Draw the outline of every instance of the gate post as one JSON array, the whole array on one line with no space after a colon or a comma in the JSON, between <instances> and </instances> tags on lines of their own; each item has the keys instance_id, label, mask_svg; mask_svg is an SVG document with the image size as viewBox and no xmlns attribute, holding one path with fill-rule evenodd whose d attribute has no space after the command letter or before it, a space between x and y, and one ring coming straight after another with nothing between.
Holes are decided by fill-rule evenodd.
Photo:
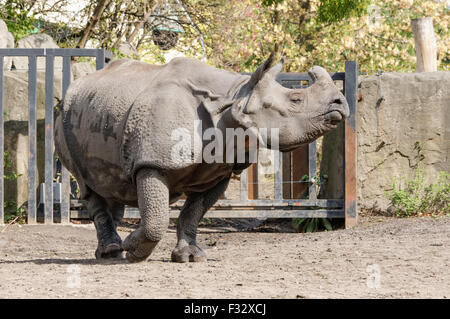
<instances>
[{"instance_id":1,"label":"gate post","mask_svg":"<svg viewBox=\"0 0 450 319\"><path fill-rule=\"evenodd\" d=\"M54 140L53 136L54 132L54 103L53 99L54 77L54 53L48 49L45 56L46 60L45 69L45 157L45 184L44 223L49 224L53 224L54 220L53 213L53 180L54 176L53 165L54 158L53 151Z\"/></svg>"},{"instance_id":2,"label":"gate post","mask_svg":"<svg viewBox=\"0 0 450 319\"><path fill-rule=\"evenodd\" d=\"M349 105L350 113L349 117L345 120L345 128L344 132L345 140L344 168L345 174L345 202L344 206L345 214L345 227L348 228L355 226L357 222L356 187L357 182L356 177L356 114L358 75L357 61L345 61L345 96Z\"/></svg>"},{"instance_id":3,"label":"gate post","mask_svg":"<svg viewBox=\"0 0 450 319\"><path fill-rule=\"evenodd\" d=\"M4 182L3 177L4 169L3 171L4 165L3 161L4 157L4 124L3 101L3 93L4 89L3 82L3 63L4 59L3 56L0 56L0 225L4 225Z\"/></svg>"},{"instance_id":4,"label":"gate post","mask_svg":"<svg viewBox=\"0 0 450 319\"><path fill-rule=\"evenodd\" d=\"M70 194L71 190L70 183L70 174L66 167L61 164L61 182L62 186L61 193L61 202L60 206L61 218L61 224L70 224ZM71 74L71 55L67 55L63 57L63 65L62 96L62 100L64 100L66 92L70 84ZM60 110L61 113L64 110Z\"/></svg>"},{"instance_id":5,"label":"gate post","mask_svg":"<svg viewBox=\"0 0 450 319\"><path fill-rule=\"evenodd\" d=\"M27 224L36 224L37 220L37 200L36 196L37 182L37 123L36 124L37 116L36 104L37 94L37 55L29 55L28 58L29 67L28 74L28 92L29 114L28 136L29 140L28 174L28 211Z\"/></svg>"}]
</instances>

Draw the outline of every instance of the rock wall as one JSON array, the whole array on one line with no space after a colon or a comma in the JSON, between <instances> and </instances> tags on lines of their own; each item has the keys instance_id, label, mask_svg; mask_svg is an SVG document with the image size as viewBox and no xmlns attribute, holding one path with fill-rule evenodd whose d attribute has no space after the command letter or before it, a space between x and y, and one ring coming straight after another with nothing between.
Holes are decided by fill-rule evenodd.
<instances>
[{"instance_id":1,"label":"rock wall","mask_svg":"<svg viewBox=\"0 0 450 319\"><path fill-rule=\"evenodd\" d=\"M38 33L23 38L17 42L17 48L60 48L56 43L51 37L46 34L42 34ZM17 70L28 70L28 57L13 57L13 63ZM62 57L54 57L54 64L55 74L61 72L62 68ZM37 69L40 70L45 71L45 57L37 57Z\"/></svg>"},{"instance_id":2,"label":"rock wall","mask_svg":"<svg viewBox=\"0 0 450 319\"><path fill-rule=\"evenodd\" d=\"M14 39L13 35L9 32L6 23L2 20L0 18L0 48L14 48ZM10 70L12 63L12 58L10 57L5 57L4 60L4 64L3 68L6 70Z\"/></svg>"},{"instance_id":3,"label":"rock wall","mask_svg":"<svg viewBox=\"0 0 450 319\"><path fill-rule=\"evenodd\" d=\"M4 109L5 115L1 114L4 118L5 139L3 144L8 155L6 160L12 165L5 168L5 174L10 176L13 172L19 174L18 179L4 180L5 190L5 201L13 201L19 207L28 200L28 153L29 147L28 124L29 115L28 96L28 57L7 57L4 61ZM44 150L45 140L44 133L45 111L45 58L40 56L37 60L37 114L37 169L38 186L44 179ZM18 41L16 48L59 48L50 36L43 34L33 34ZM54 93L55 105L62 96L62 58L56 57L54 64L55 69L54 78ZM4 21L0 20L0 48L14 48L14 38L8 30ZM95 67L88 62L74 63L72 67L72 78L76 79L95 71ZM15 68L11 69L14 64Z\"/></svg>"},{"instance_id":4,"label":"rock wall","mask_svg":"<svg viewBox=\"0 0 450 319\"><path fill-rule=\"evenodd\" d=\"M22 71L4 71L4 111L6 114L4 119L5 139L4 143L5 149L9 154L8 159L12 164L11 168L5 170L5 175L14 172L21 175L16 180L5 180L5 200L10 200L15 202L20 206L28 200L28 152L29 148L28 125L29 116L28 95L28 72ZM36 114L37 120L37 161L38 171L37 173L38 183L43 182L44 176L44 146L45 140L44 133L45 111L45 72L37 72L37 101L36 99L37 110ZM62 78L60 74L55 73L54 89L55 105L57 99L61 99L62 93Z\"/></svg>"},{"instance_id":5,"label":"rock wall","mask_svg":"<svg viewBox=\"0 0 450 319\"><path fill-rule=\"evenodd\" d=\"M386 192L391 191L394 179L404 176L412 177L415 171L420 167L427 176L428 182L435 182L440 171L450 172L450 72L432 72L428 73L386 73L360 77L359 92L359 100L357 110L357 139L358 151L357 155L358 201L360 209L371 209L385 211L389 206L389 201Z\"/></svg>"}]
</instances>

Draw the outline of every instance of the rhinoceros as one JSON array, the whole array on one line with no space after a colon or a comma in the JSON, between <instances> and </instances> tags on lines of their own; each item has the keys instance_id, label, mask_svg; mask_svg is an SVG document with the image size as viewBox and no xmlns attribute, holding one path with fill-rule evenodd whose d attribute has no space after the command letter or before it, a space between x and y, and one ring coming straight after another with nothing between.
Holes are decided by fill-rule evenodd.
<instances>
[{"instance_id":1,"label":"rhinoceros","mask_svg":"<svg viewBox=\"0 0 450 319\"><path fill-rule=\"evenodd\" d=\"M177 226L177 243L171 255L173 262L206 261L206 255L196 242L197 227L202 217L225 191L233 173L238 174L252 163L247 155L244 160L218 161L192 160L198 152L193 146L188 156L174 158L174 132L199 133L194 123L201 121L201 133L212 128L224 132L228 129L252 130L257 129L277 129L277 147L284 153L314 140L335 127L349 115L349 108L345 98L322 67L314 66L308 72L314 83L309 88L289 89L278 84L276 77L282 70L284 59L274 65L272 55L250 75L215 68L194 59L186 58L175 58L165 65L153 65L137 61L122 59L111 62L103 69L76 80L69 87L55 123L55 148L61 162L75 177L79 185L82 199L87 200L87 209L97 231L98 247L95 252L96 258L118 258L125 250L127 261L134 262L146 260L162 238L169 225L169 204L175 202L184 194L186 199L179 216ZM122 242L115 228L123 217L125 204L139 208L141 219L139 227ZM249 143L244 143L244 154L249 155ZM275 148L275 142L267 142L267 148ZM206 142L200 144L200 153Z\"/></svg>"}]
</instances>

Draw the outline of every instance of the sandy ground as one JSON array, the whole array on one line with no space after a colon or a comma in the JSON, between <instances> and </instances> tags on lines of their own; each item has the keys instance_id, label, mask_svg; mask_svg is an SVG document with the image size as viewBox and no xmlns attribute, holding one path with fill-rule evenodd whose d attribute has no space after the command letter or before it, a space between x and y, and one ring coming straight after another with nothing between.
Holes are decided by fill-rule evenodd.
<instances>
[{"instance_id":1,"label":"sandy ground","mask_svg":"<svg viewBox=\"0 0 450 319\"><path fill-rule=\"evenodd\" d=\"M175 244L176 238L174 228L170 229L149 260L139 264L129 264L123 260L104 262L93 259L96 242L95 230L92 225L57 226L24 226L12 225L0 234L0 298L251 298L450 298L450 217L440 219L422 218L411 219L377 218L363 222L354 229L309 234L230 231L222 228L202 228L199 237L199 243L208 255L208 262L179 264L170 262L170 253ZM131 229L123 228L120 234L124 239Z\"/></svg>"}]
</instances>

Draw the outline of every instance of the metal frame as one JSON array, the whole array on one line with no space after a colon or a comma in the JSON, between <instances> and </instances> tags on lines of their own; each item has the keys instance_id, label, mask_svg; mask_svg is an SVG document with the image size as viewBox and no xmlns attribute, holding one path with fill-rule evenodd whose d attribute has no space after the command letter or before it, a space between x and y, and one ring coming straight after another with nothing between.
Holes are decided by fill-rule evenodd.
<instances>
[{"instance_id":1,"label":"metal frame","mask_svg":"<svg viewBox=\"0 0 450 319\"><path fill-rule=\"evenodd\" d=\"M28 131L29 136L28 199L28 224L37 224L37 181L36 177L37 159L36 153L37 149L36 103L37 81L37 57L45 57L46 61L45 74L45 185L44 223L49 224L53 223L53 143L54 107L53 98L54 76L54 57L63 57L63 69L62 90L63 98L70 83L71 70L70 61L72 57L96 57L96 70L103 69L105 62L106 50L102 49L44 49L0 49L0 162L0 224L4 224L4 198L3 169L4 133L3 100L4 83L3 70L4 56L21 56L28 57L29 62L28 75L29 124ZM61 205L61 223L70 223L70 181L68 169L62 168L62 185L63 193Z\"/></svg>"},{"instance_id":2,"label":"metal frame","mask_svg":"<svg viewBox=\"0 0 450 319\"><path fill-rule=\"evenodd\" d=\"M292 182L290 176L297 178L306 171L310 177L316 175L316 144L315 140L294 156L275 152L275 167L279 167L274 176L274 200L257 200L257 165L253 165L241 173L241 187L240 200L232 200L220 199L205 216L221 218L254 218L258 217L283 218L315 217L320 218L345 218L345 227L351 227L357 223L356 198L356 140L355 123L357 79L358 70L356 61L346 61L345 72L330 73L333 81L344 81L344 92L350 108L350 115L345 124L345 199L317 199L315 179L307 184L307 199L291 199L292 195L298 197L299 189L290 191L286 186ZM8 56L27 56L29 60L28 86L29 114L29 159L28 186L29 190L37 190L36 171L36 135L36 103L37 57L46 56L45 94L45 190L44 223L49 224L53 223L53 127L54 123L53 112L54 108L53 101L54 57L63 57L63 77L62 86L63 98L70 83L70 57L79 56L96 57L97 70L103 68L108 52L103 49L0 49L0 154L3 154L4 125L3 114L3 57ZM88 218L87 210L79 209L85 207L84 201L70 200L70 174L63 166L62 179L61 223L69 223L71 218ZM282 73L276 80L285 87L305 87L304 82L311 83L312 79L307 73ZM28 224L37 223L37 206L36 191L29 191L28 206ZM3 202L4 191L3 180L3 156L0 156L0 224L4 221ZM170 217L177 218L184 201L181 200L171 206ZM125 218L140 218L139 209L126 207Z\"/></svg>"}]
</instances>

